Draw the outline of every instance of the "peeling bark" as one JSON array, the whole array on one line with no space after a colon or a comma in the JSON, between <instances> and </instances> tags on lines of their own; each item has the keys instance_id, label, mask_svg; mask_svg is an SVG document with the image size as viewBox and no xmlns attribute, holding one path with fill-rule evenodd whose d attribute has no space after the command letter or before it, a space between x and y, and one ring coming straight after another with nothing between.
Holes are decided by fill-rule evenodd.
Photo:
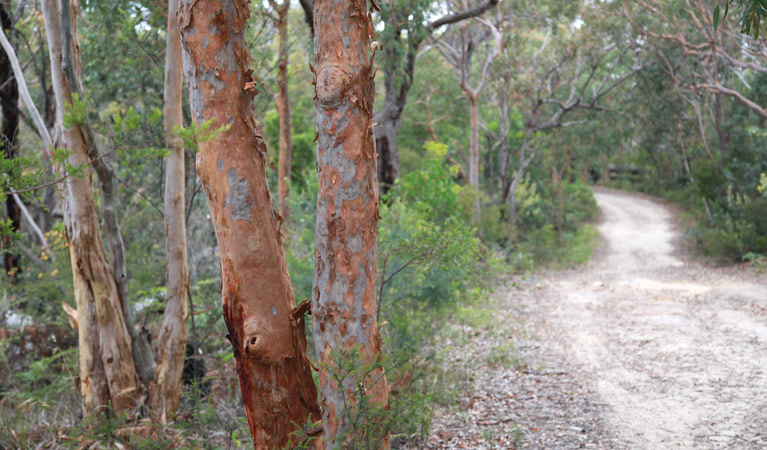
<instances>
[{"instance_id":1,"label":"peeling bark","mask_svg":"<svg viewBox=\"0 0 767 450\"><path fill-rule=\"evenodd\" d=\"M16 155L16 140L19 124L19 110L18 106L19 96L17 83L14 76L9 57L4 52L0 52L0 102L0 109L2 113L2 127L0 137L0 147L6 160L12 160ZM12 284L15 284L17 274L21 269L19 255L6 250L3 254L4 269ZM18 231L21 224L21 211L19 206L9 194L6 200L6 214L11 223L11 231ZM10 4L0 0L0 32L10 31L12 24L12 18L10 12ZM2 236L3 247L11 244L11 236Z\"/></svg>"},{"instance_id":2,"label":"peeling bark","mask_svg":"<svg viewBox=\"0 0 767 450\"><path fill-rule=\"evenodd\" d=\"M92 166L98 177L101 194L101 229L109 247L110 265L119 296L124 320L131 340L132 355L137 374L144 386L148 386L154 378L155 364L153 352L147 338L136 331L133 311L129 303L126 252L118 217L117 195L118 183L110 162L102 156L106 153L99 148L93 131L88 123L83 123L80 127ZM61 0L63 53L62 58L62 67L72 91L83 98L83 90L80 79L81 66L79 42L77 38L77 24L78 4L77 0Z\"/></svg>"},{"instance_id":3,"label":"peeling bark","mask_svg":"<svg viewBox=\"0 0 767 450\"><path fill-rule=\"evenodd\" d=\"M105 411L110 402L113 410L117 413L134 408L137 394L136 372L131 349L131 340L123 315L120 294L102 242L90 171L85 176L67 178L64 189L64 215L74 282L75 299L77 303L80 358L80 388L86 415ZM89 167L91 163L85 133L79 125L63 128L63 113L72 100L72 94L77 89L69 84L62 62L64 58L62 38L61 7L58 0L42 0L42 8L48 42L53 84L56 101L56 121L63 130L63 140L70 152L67 163L77 166Z\"/></svg>"},{"instance_id":4,"label":"peeling bark","mask_svg":"<svg viewBox=\"0 0 767 450\"><path fill-rule=\"evenodd\" d=\"M245 42L245 30L250 14L248 0L181 0L179 17L185 72L188 83L193 120L199 123L213 118L215 128L229 126L212 140L201 142L197 160L197 171L207 198L217 237L221 258L223 313L237 365L244 406L256 449L294 447L300 438L289 435L306 423L310 416L314 420L320 416L316 391L307 357L303 316L305 308L296 308L280 236L278 216L274 210L266 179L267 151L262 132L257 128L252 101L256 91L250 68L250 55Z\"/></svg>"},{"instance_id":5,"label":"peeling bark","mask_svg":"<svg viewBox=\"0 0 767 450\"><path fill-rule=\"evenodd\" d=\"M182 379L187 337L187 301L189 277L187 258L185 199L186 180L185 171L185 156L182 138L172 131L183 125L182 110L183 79L181 39L177 21L178 0L168 0L168 11L164 95L164 119L166 146L169 152L166 162L164 202L164 211L166 246L166 302L162 325L158 336L156 348L157 362L155 373L155 382L150 392L154 419L166 424L178 408L183 384Z\"/></svg>"},{"instance_id":6,"label":"peeling bark","mask_svg":"<svg viewBox=\"0 0 767 450\"><path fill-rule=\"evenodd\" d=\"M110 251L110 264L120 299L123 317L131 340L132 352L135 367L141 381L146 387L153 380L155 367L154 355L147 339L135 330L133 312L129 305L127 267L124 242L117 213L117 194L118 182L110 163L101 156L105 153L98 148L94 134L89 124L85 123L79 125L89 157L98 178L101 195L102 230ZM77 1L61 0L62 32L62 69L73 94L77 94L83 99L83 91L80 79L81 68L79 42L77 38L77 21L78 5Z\"/></svg>"},{"instance_id":7,"label":"peeling bark","mask_svg":"<svg viewBox=\"0 0 767 450\"><path fill-rule=\"evenodd\" d=\"M366 1L349 1L317 0L315 4L315 102L318 137L318 172L319 184L315 246L315 270L313 284L313 327L316 350L321 362L319 382L322 395L324 432L328 448L345 448L348 442L338 442L341 437L350 438L352 432L347 413L357 405L358 385L363 382L370 404L385 408L388 404L388 390L383 369L379 366L364 379L345 378L339 387L331 368L340 350L360 349L365 364L376 364L381 359L381 340L376 319L376 266L378 223L378 186L372 112L374 94L373 63L368 44L373 28ZM389 448L387 435L379 444L379 448Z\"/></svg>"}]
</instances>

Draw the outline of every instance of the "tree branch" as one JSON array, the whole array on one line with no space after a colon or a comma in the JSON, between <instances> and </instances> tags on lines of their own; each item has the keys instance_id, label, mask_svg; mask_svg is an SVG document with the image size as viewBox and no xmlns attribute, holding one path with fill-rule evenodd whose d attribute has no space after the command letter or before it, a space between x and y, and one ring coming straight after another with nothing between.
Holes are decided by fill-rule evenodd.
<instances>
[{"instance_id":1,"label":"tree branch","mask_svg":"<svg viewBox=\"0 0 767 450\"><path fill-rule=\"evenodd\" d=\"M299 0L299 1L304 12L304 18L310 30L311 37L314 38L314 0Z\"/></svg>"},{"instance_id":2,"label":"tree branch","mask_svg":"<svg viewBox=\"0 0 767 450\"><path fill-rule=\"evenodd\" d=\"M427 25L427 30L432 31L443 26L455 23L478 16L500 3L503 0L488 0L486 2L471 8L455 13L446 15L432 22Z\"/></svg>"}]
</instances>

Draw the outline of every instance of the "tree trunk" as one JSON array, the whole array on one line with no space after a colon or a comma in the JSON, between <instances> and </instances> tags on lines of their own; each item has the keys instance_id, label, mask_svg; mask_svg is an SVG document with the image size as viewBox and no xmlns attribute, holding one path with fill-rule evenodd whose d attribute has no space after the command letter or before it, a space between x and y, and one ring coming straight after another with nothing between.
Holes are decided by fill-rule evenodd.
<instances>
[{"instance_id":1,"label":"tree trunk","mask_svg":"<svg viewBox=\"0 0 767 450\"><path fill-rule=\"evenodd\" d=\"M250 56L245 40L247 21L251 17L247 0L181 0L179 17L185 70L188 83L193 120L198 124L213 119L213 126L221 131L214 139L199 143L200 150L197 156L197 171L206 194L217 237L221 257L223 313L237 366L245 411L256 448L293 448L301 439L290 434L307 423L310 414L313 420L319 417L317 394L307 356L303 316L305 309L296 307L276 218L266 180L267 151L262 132L257 128L252 101L256 91L250 68Z\"/></svg>"},{"instance_id":2,"label":"tree trunk","mask_svg":"<svg viewBox=\"0 0 767 450\"><path fill-rule=\"evenodd\" d=\"M137 394L136 373L131 347L131 339L124 320L120 296L101 238L97 212L89 169L84 177L69 177L65 183L64 215L74 282L74 291L77 304L80 359L80 388L86 415L105 411L110 402L113 410L117 413L134 408ZM70 86L63 68L62 26L59 0L43 0L42 7L49 49L53 83L56 100L56 120L63 130L63 140L69 151L68 163L77 167L88 167L91 163L84 133L79 124L63 129L63 113L72 102L71 95L75 88Z\"/></svg>"},{"instance_id":3,"label":"tree trunk","mask_svg":"<svg viewBox=\"0 0 767 450\"><path fill-rule=\"evenodd\" d=\"M475 196L473 218L475 224L479 224L480 212L480 202L479 171L480 160L479 143L478 104L478 97L469 94L470 106L470 145L469 178L469 183L475 190Z\"/></svg>"},{"instance_id":4,"label":"tree trunk","mask_svg":"<svg viewBox=\"0 0 767 450\"><path fill-rule=\"evenodd\" d=\"M512 237L516 232L516 213L517 201L515 189L516 187L516 183L512 183L510 186L510 194L509 196L510 200L509 221Z\"/></svg>"},{"instance_id":5,"label":"tree trunk","mask_svg":"<svg viewBox=\"0 0 767 450\"><path fill-rule=\"evenodd\" d=\"M386 408L388 404L388 388L381 363L381 340L376 319L376 268L378 221L378 189L372 113L374 94L373 63L368 44L373 29L366 2L350 1L316 0L315 5L315 49L316 115L318 135L318 169L319 185L315 247L316 265L313 284L313 327L316 350L321 362L319 382L323 406L323 424L328 448L346 448L350 440L358 438L355 432L362 423L353 422L354 410L364 403L375 408ZM362 364L371 366L369 372L351 374L338 381L334 366L341 363L341 352L359 350ZM389 434L382 431L375 444L379 448L389 449Z\"/></svg>"},{"instance_id":6,"label":"tree trunk","mask_svg":"<svg viewBox=\"0 0 767 450\"><path fill-rule=\"evenodd\" d=\"M499 149L499 153L498 157L499 161L499 170L501 190L499 205L503 205L507 202L510 186L511 179L508 172L510 159L510 147L508 143L508 139L505 138Z\"/></svg>"},{"instance_id":7,"label":"tree trunk","mask_svg":"<svg viewBox=\"0 0 767 450\"><path fill-rule=\"evenodd\" d=\"M2 128L0 138L0 147L4 156L8 160L14 159L16 155L16 140L19 123L19 109L18 105L19 97L18 89L9 58L3 50L0 54L0 109L2 113ZM7 246L11 246L11 236L2 236L2 245L7 248L3 255L4 269L13 285L16 281L17 273L21 271L20 262L20 256L8 250ZM12 231L18 231L21 223L21 211L19 206L15 201L12 196L8 195L6 201L6 211L7 217L10 221ZM13 24L10 9L10 4L0 0L0 32L10 31Z\"/></svg>"},{"instance_id":8,"label":"tree trunk","mask_svg":"<svg viewBox=\"0 0 767 450\"><path fill-rule=\"evenodd\" d=\"M714 111L715 127L717 132L721 156L724 157L727 152L727 136L722 127L722 123L723 119L722 114L722 103L721 94L716 93L714 96Z\"/></svg>"},{"instance_id":9,"label":"tree trunk","mask_svg":"<svg viewBox=\"0 0 767 450\"><path fill-rule=\"evenodd\" d=\"M405 104L399 104L392 88L387 89L383 107L380 112L376 114L375 139L375 145L378 156L378 163L377 174L380 185L381 193L384 194L392 187L401 174L399 161L399 156L397 142L397 138L400 125L402 112Z\"/></svg>"},{"instance_id":10,"label":"tree trunk","mask_svg":"<svg viewBox=\"0 0 767 450\"><path fill-rule=\"evenodd\" d=\"M558 171L556 167L552 167L552 181L555 185L558 204L557 213L557 243L561 245L563 238L563 218L564 214L563 195L563 175L564 171Z\"/></svg>"},{"instance_id":11,"label":"tree trunk","mask_svg":"<svg viewBox=\"0 0 767 450\"><path fill-rule=\"evenodd\" d=\"M276 8L278 16L277 26L279 35L278 92L276 103L280 123L279 127L278 188L278 194L281 212L284 218L288 217L290 212L288 203L289 191L289 184L291 173L292 147L291 114L288 85L288 61L289 57L288 40L288 15L290 4L289 0L283 0L283 4Z\"/></svg>"},{"instance_id":12,"label":"tree trunk","mask_svg":"<svg viewBox=\"0 0 767 450\"><path fill-rule=\"evenodd\" d=\"M182 388L182 373L184 364L187 336L187 298L189 278L188 272L185 215L186 206L185 193L186 182L185 171L185 157L182 139L173 131L183 125L182 112L182 84L183 80L181 38L179 33L177 16L178 0L168 0L168 12L164 96L164 122L167 148L169 152L166 163L165 180L164 209L166 247L166 305L156 347L157 363L155 374L155 383L151 392L151 403L155 420L166 423L177 409L180 401Z\"/></svg>"},{"instance_id":13,"label":"tree trunk","mask_svg":"<svg viewBox=\"0 0 767 450\"><path fill-rule=\"evenodd\" d=\"M118 183L110 163L102 156L104 152L99 150L92 130L86 122L79 126L92 165L99 179L101 194L102 230L110 251L110 265L115 281L120 300L124 320L131 340L132 356L136 370L144 386L148 386L154 378L155 365L153 351L147 339L138 333L134 326L133 312L129 305L127 268L124 243L117 214L117 193ZM77 1L61 0L62 34L62 69L72 92L83 98L83 91L80 80L80 53L77 35Z\"/></svg>"}]
</instances>

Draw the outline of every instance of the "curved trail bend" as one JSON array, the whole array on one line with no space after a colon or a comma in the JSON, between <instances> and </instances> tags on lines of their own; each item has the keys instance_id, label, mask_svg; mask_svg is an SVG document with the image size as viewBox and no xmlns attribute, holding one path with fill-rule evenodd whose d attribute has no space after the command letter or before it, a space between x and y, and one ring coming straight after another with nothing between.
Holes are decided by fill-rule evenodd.
<instances>
[{"instance_id":1,"label":"curved trail bend","mask_svg":"<svg viewBox=\"0 0 767 450\"><path fill-rule=\"evenodd\" d=\"M542 342L542 351L553 351L582 374L582 382L594 391L604 406L601 414L616 446L634 449L698 448L767 448L767 286L753 276L731 269L716 269L686 262L676 251L674 242L679 237L673 222L675 216L662 204L637 196L599 189L595 194L604 217L598 228L605 239L594 259L584 268L571 272L547 274L540 282L538 292L531 295L536 305L525 307Z\"/></svg>"},{"instance_id":2,"label":"curved trail bend","mask_svg":"<svg viewBox=\"0 0 767 450\"><path fill-rule=\"evenodd\" d=\"M460 408L437 409L426 449L575 449L579 448L649 450L680 449L767 449L767 275L755 276L752 269L741 267L714 268L688 261L675 243L680 240L673 213L667 206L645 197L600 189L594 192L604 217L598 227L604 239L591 261L583 267L568 271L538 273L515 288L502 293L486 306L494 320L485 326L467 328L460 320L447 329L446 345L453 372L464 371L473 391ZM493 364L509 346L525 364Z\"/></svg>"}]
</instances>

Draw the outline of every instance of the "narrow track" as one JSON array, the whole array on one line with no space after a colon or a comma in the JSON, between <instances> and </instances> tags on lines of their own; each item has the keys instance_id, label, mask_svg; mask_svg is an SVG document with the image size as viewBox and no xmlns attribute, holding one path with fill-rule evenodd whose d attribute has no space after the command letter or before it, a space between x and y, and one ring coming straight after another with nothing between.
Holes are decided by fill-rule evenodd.
<instances>
[{"instance_id":1,"label":"narrow track","mask_svg":"<svg viewBox=\"0 0 767 450\"><path fill-rule=\"evenodd\" d=\"M560 277L553 273L546 281L547 292L539 306L543 336L560 344L559 349L587 374L586 384L592 386L606 406L603 415L610 430L625 447L635 449L696 448L767 448L767 286L755 278L730 269L716 269L689 263L675 251L674 243L678 238L672 212L661 203L637 196L601 190L595 195L604 216L599 228L605 241L600 253L587 268Z\"/></svg>"},{"instance_id":2,"label":"narrow track","mask_svg":"<svg viewBox=\"0 0 767 450\"><path fill-rule=\"evenodd\" d=\"M458 351L459 357L479 362L493 347L493 339L507 324L520 319L528 332L509 337L527 363L528 371L505 367L478 366L468 411L438 412L428 448L525 448L548 449L585 448L626 449L767 449L767 280L745 267L714 268L690 261L675 243L681 241L672 210L660 202L644 197L600 189L595 192L603 217L598 227L604 240L589 264L571 271L538 273L522 283L522 288L500 293L490 307L499 319L494 331L477 333L471 346Z\"/></svg>"}]
</instances>

